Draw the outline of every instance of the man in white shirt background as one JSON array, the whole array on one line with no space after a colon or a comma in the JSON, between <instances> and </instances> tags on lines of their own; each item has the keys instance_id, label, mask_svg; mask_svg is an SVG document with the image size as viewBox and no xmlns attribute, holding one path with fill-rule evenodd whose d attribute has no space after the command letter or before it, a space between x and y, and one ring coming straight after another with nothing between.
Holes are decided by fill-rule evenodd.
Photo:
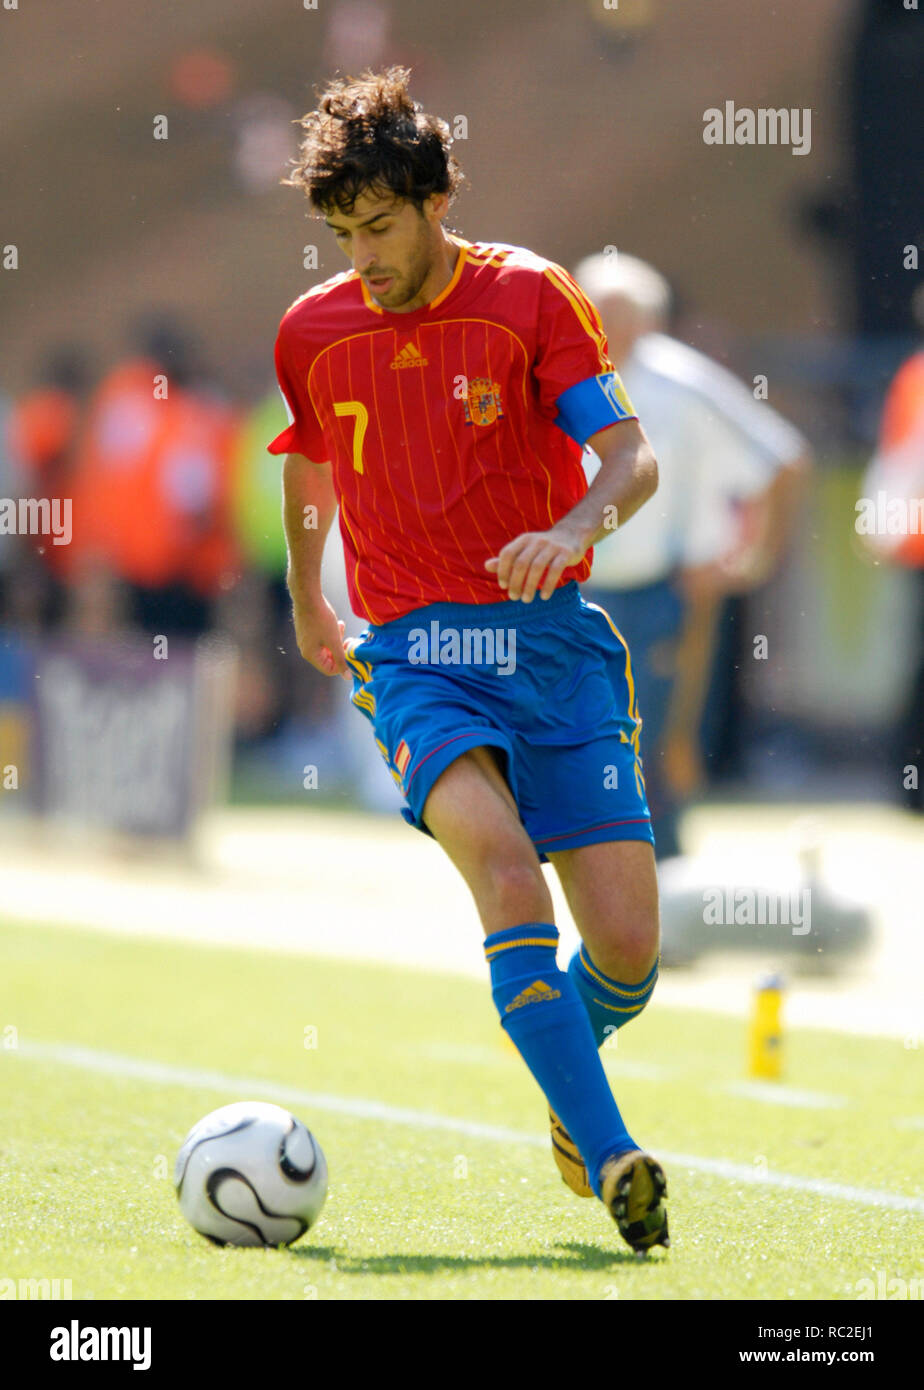
<instances>
[{"instance_id":1,"label":"man in white shirt background","mask_svg":"<svg viewBox=\"0 0 924 1390\"><path fill-rule=\"evenodd\" d=\"M723 366L663 332L670 314L670 289L663 275L634 257L610 251L584 259L572 273L600 312L613 361L658 456L660 482L656 497L595 551L593 571L584 596L606 608L628 642L642 720L641 748L659 859L679 854L678 820L683 806L703 784L700 732L723 601L761 585L777 567L795 518L811 453L803 436ZM591 452L584 459L589 482L600 463Z\"/></svg>"}]
</instances>

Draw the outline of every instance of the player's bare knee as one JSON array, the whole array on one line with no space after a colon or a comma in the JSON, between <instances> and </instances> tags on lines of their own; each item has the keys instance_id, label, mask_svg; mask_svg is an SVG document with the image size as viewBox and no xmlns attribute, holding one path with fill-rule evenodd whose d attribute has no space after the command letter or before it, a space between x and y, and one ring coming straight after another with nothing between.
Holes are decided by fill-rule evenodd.
<instances>
[{"instance_id":1,"label":"player's bare knee","mask_svg":"<svg viewBox=\"0 0 924 1390\"><path fill-rule=\"evenodd\" d=\"M552 912L551 898L538 861L532 864L526 854L515 854L508 851L507 855L495 852L487 854L484 869L484 881L486 893L491 902L494 916L506 920L513 926L526 921L550 921Z\"/></svg>"},{"instance_id":2,"label":"player's bare knee","mask_svg":"<svg viewBox=\"0 0 924 1390\"><path fill-rule=\"evenodd\" d=\"M637 919L629 923L614 921L610 930L588 945L588 949L597 968L612 979L628 984L638 983L645 979L658 959L659 935L657 917Z\"/></svg>"}]
</instances>

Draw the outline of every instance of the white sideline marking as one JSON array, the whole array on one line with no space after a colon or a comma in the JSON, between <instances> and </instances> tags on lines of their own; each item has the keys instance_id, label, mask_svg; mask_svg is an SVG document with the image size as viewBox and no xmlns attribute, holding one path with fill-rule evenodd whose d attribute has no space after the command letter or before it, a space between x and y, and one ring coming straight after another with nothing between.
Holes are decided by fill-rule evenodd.
<instances>
[{"instance_id":1,"label":"white sideline marking","mask_svg":"<svg viewBox=\"0 0 924 1390\"><path fill-rule=\"evenodd\" d=\"M730 1082L723 1089L727 1093L766 1103L812 1109L841 1108L848 1104L847 1097L784 1086L772 1081L755 1081Z\"/></svg>"},{"instance_id":2,"label":"white sideline marking","mask_svg":"<svg viewBox=\"0 0 924 1390\"><path fill-rule=\"evenodd\" d=\"M54 1062L95 1072L162 1084L241 1093L292 1105L431 1130L441 1130L487 1140L546 1148L549 1138L492 1125L441 1116L430 1112L401 1108L365 1099L353 1099L307 1091L259 1078L234 1077L226 1073L180 1067L68 1045L21 1041L18 1048L4 1054L9 1059L19 1056ZM924 1198L920 1198L793 1175L761 1171L752 1166L727 1160L659 1151L659 1156L666 1162L730 1181L804 1192L857 1205L924 1215Z\"/></svg>"}]
</instances>

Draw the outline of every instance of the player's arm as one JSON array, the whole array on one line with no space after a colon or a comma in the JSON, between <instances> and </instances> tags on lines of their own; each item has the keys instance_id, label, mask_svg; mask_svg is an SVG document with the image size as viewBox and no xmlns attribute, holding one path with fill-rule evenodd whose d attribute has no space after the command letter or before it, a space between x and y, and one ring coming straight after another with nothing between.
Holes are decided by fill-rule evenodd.
<instances>
[{"instance_id":1,"label":"player's arm","mask_svg":"<svg viewBox=\"0 0 924 1390\"><path fill-rule=\"evenodd\" d=\"M292 597L297 643L302 657L324 674L350 677L343 655L344 624L324 597L321 586L321 564L326 538L337 509L337 501L332 482L330 463L315 463L300 454L288 453L283 466L283 520L288 552L287 586Z\"/></svg>"},{"instance_id":2,"label":"player's arm","mask_svg":"<svg viewBox=\"0 0 924 1390\"><path fill-rule=\"evenodd\" d=\"M586 442L601 458L601 468L584 497L549 530L521 534L501 550L498 556L486 561L486 568L497 575L499 586L508 591L508 597L530 602L537 591L544 600L552 595L565 569L580 562L587 550L628 519L656 492L658 479L656 459L646 435L635 418L617 422L590 436Z\"/></svg>"},{"instance_id":3,"label":"player's arm","mask_svg":"<svg viewBox=\"0 0 924 1390\"><path fill-rule=\"evenodd\" d=\"M638 420L630 419L613 425L591 436L585 443L601 458L601 467L584 497L561 521L577 527L580 535L585 536L583 547L584 551L600 542L631 517L656 492L658 484L657 462L650 444Z\"/></svg>"}]
</instances>

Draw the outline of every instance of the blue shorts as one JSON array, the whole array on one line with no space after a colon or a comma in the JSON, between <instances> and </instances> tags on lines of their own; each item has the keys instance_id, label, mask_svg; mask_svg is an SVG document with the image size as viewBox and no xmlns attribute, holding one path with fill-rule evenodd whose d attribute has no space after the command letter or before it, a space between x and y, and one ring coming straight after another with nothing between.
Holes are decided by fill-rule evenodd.
<instances>
[{"instance_id":1,"label":"blue shorts","mask_svg":"<svg viewBox=\"0 0 924 1390\"><path fill-rule=\"evenodd\" d=\"M376 743L407 803L401 814L410 824L429 834L421 815L430 791L443 770L467 750L482 746L497 749L523 824L543 863L547 853L607 840L653 840L639 751L640 724L627 645L603 609L584 601L575 582L557 588L550 600L505 601L492 605L444 603L423 607L388 623L373 626L347 644L346 658L353 675L353 702L372 722Z\"/></svg>"}]
</instances>

